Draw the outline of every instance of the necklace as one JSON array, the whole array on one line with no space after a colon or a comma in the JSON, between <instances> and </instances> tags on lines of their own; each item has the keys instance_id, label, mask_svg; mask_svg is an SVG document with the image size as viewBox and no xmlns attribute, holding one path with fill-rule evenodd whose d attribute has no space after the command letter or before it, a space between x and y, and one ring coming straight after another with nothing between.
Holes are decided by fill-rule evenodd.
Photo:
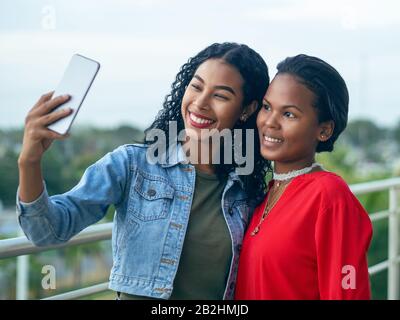
<instances>
[{"instance_id":1,"label":"necklace","mask_svg":"<svg viewBox=\"0 0 400 320\"><path fill-rule=\"evenodd\" d=\"M302 169L290 171L286 173L280 174L273 172L273 178L275 181L268 195L267 203L264 210L259 222L250 235L255 236L259 232L261 225L265 219L268 214L276 204L280 198L290 181L294 178L303 174L309 173L314 168L318 166L323 167L319 164L315 162L310 166Z\"/></svg>"},{"instance_id":2,"label":"necklace","mask_svg":"<svg viewBox=\"0 0 400 320\"><path fill-rule=\"evenodd\" d=\"M264 211L259 222L255 228L251 233L251 236L254 236L259 232L261 225L265 219L268 214L272 209L278 201L286 188L290 181L289 179L288 179L283 182L281 182L277 181L272 187L268 195L267 203L265 207Z\"/></svg>"},{"instance_id":3,"label":"necklace","mask_svg":"<svg viewBox=\"0 0 400 320\"><path fill-rule=\"evenodd\" d=\"M323 167L318 163L314 162L311 166L307 167L297 170L290 171L286 173L278 173L274 172L273 175L273 179L279 181L284 181L290 179L291 179L300 175L308 173L314 168L318 166Z\"/></svg>"}]
</instances>

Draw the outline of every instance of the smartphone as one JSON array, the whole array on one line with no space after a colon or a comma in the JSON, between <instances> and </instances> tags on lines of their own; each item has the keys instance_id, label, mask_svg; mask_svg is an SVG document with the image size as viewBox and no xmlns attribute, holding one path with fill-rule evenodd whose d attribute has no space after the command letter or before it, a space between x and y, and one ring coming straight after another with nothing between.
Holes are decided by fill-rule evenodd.
<instances>
[{"instance_id":1,"label":"smartphone","mask_svg":"<svg viewBox=\"0 0 400 320\"><path fill-rule=\"evenodd\" d=\"M100 67L98 62L78 54L72 55L72 57L61 81L55 91L53 98L62 95L67 94L71 97L68 101L52 110L53 112L68 108L72 108L73 112L68 116L50 124L48 128L60 134L66 134L69 130L86 96L95 78Z\"/></svg>"}]
</instances>

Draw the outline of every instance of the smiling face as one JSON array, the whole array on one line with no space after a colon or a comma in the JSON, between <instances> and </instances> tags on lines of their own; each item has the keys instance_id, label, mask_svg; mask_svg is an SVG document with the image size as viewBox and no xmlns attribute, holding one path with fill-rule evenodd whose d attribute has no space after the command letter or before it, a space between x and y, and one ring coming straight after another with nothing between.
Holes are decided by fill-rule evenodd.
<instances>
[{"instance_id":1,"label":"smiling face","mask_svg":"<svg viewBox=\"0 0 400 320\"><path fill-rule=\"evenodd\" d=\"M185 129L189 129L200 137L200 133L201 129L216 129L220 131L226 128L232 129L242 113L243 91L243 78L236 69L220 59L208 59L199 66L194 75L185 92L182 102L181 110L185 125Z\"/></svg>"},{"instance_id":2,"label":"smiling face","mask_svg":"<svg viewBox=\"0 0 400 320\"><path fill-rule=\"evenodd\" d=\"M315 98L315 94L304 85L295 77L289 74L282 73L276 76L271 83L264 98L263 107L260 111L257 118L257 126L259 131L261 144L261 153L263 157L275 162L275 172L286 172L303 168L310 165L314 160L315 152L318 142L328 140L332 133L333 129L333 123L319 123L318 118L317 111L314 106Z\"/></svg>"}]
</instances>

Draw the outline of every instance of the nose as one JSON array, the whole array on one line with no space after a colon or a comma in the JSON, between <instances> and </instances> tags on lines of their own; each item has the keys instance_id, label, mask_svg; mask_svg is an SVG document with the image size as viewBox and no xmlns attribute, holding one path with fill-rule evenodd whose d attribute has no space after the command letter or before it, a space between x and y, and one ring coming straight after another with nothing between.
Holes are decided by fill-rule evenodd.
<instances>
[{"instance_id":1,"label":"nose","mask_svg":"<svg viewBox=\"0 0 400 320\"><path fill-rule=\"evenodd\" d=\"M270 112L272 111L265 113L264 119L263 119L264 124L267 128L271 128L275 129L279 128L280 124L279 126L278 116L280 116L275 112Z\"/></svg>"},{"instance_id":2,"label":"nose","mask_svg":"<svg viewBox=\"0 0 400 320\"><path fill-rule=\"evenodd\" d=\"M194 101L194 105L195 105L201 110L206 110L210 109L210 103L209 94L205 91L201 92L200 91L196 97L195 97Z\"/></svg>"}]
</instances>

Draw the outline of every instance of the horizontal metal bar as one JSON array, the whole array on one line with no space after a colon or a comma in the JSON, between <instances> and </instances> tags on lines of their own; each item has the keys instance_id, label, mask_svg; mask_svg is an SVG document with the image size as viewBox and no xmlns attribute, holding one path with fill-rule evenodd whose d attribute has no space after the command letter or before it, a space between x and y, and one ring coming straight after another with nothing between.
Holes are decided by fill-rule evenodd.
<instances>
[{"instance_id":1,"label":"horizontal metal bar","mask_svg":"<svg viewBox=\"0 0 400 320\"><path fill-rule=\"evenodd\" d=\"M351 185L350 188L353 193L357 195L373 192L381 191L389 189L393 187L397 187L400 188L400 178L391 178L389 179L381 180L362 183L356 184Z\"/></svg>"},{"instance_id":2,"label":"horizontal metal bar","mask_svg":"<svg viewBox=\"0 0 400 320\"><path fill-rule=\"evenodd\" d=\"M369 267L368 270L370 275L373 275L382 271L386 269L388 269L389 264L389 260L386 260L384 261ZM400 256L397 256L395 260L394 259L395 263L400 263Z\"/></svg>"},{"instance_id":3,"label":"horizontal metal bar","mask_svg":"<svg viewBox=\"0 0 400 320\"><path fill-rule=\"evenodd\" d=\"M95 285L64 293L57 295L56 295L42 299L43 300L69 300L81 298L92 294L103 292L109 290L108 286L109 282L99 284Z\"/></svg>"},{"instance_id":4,"label":"horizontal metal bar","mask_svg":"<svg viewBox=\"0 0 400 320\"><path fill-rule=\"evenodd\" d=\"M386 218L390 217L389 216L389 211L386 210L386 211L377 212L369 215L370 218L372 222L376 221Z\"/></svg>"},{"instance_id":5,"label":"horizontal metal bar","mask_svg":"<svg viewBox=\"0 0 400 320\"><path fill-rule=\"evenodd\" d=\"M389 264L388 260L381 262L370 267L368 269L370 275L373 275L382 271L386 269L388 269Z\"/></svg>"},{"instance_id":6,"label":"horizontal metal bar","mask_svg":"<svg viewBox=\"0 0 400 320\"><path fill-rule=\"evenodd\" d=\"M94 242L103 240L107 240L111 238L112 230L112 223L101 223L89 227L65 243L61 244L43 247L39 247L35 246L24 236L10 239L0 240L0 259L13 257L56 249L61 248L82 244Z\"/></svg>"}]
</instances>

